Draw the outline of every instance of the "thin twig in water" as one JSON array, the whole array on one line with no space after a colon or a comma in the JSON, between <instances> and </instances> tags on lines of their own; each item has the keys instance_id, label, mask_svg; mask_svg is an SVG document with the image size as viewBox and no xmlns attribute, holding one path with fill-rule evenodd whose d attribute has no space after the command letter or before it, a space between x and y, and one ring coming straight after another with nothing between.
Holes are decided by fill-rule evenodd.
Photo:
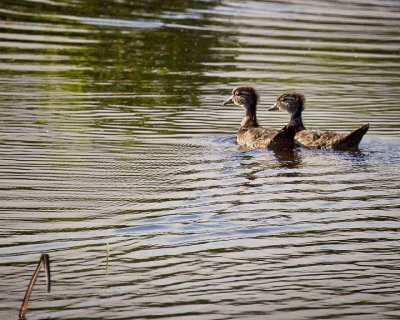
<instances>
[{"instance_id":1,"label":"thin twig in water","mask_svg":"<svg viewBox=\"0 0 400 320\"><path fill-rule=\"evenodd\" d=\"M22 305L20 309L19 315L19 319L24 319L28 309L29 300L32 292L33 287L39 275L40 270L41 266L43 266L45 273L46 276L47 292L50 292L51 285L50 270L50 262L49 255L47 254L42 254L38 263L35 271L31 279L25 294Z\"/></svg>"},{"instance_id":2,"label":"thin twig in water","mask_svg":"<svg viewBox=\"0 0 400 320\"><path fill-rule=\"evenodd\" d=\"M108 274L109 262L109 257L110 249L109 242L107 242L106 245L106 274Z\"/></svg>"}]
</instances>

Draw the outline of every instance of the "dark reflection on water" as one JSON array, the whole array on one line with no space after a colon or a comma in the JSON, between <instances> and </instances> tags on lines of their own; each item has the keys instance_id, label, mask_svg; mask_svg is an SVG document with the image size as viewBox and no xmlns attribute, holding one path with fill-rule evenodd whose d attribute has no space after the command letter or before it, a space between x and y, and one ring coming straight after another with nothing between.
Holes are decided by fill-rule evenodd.
<instances>
[{"instance_id":1,"label":"dark reflection on water","mask_svg":"<svg viewBox=\"0 0 400 320\"><path fill-rule=\"evenodd\" d=\"M399 319L399 251L400 93L400 7L397 1L251 1L75 1L2 1L0 5L0 239L0 318L15 318L33 269L42 251L50 254L54 281L51 294L45 293L42 277L35 288L28 314L29 319L55 318L132 319L166 318L213 319ZM308 96L304 120L308 126L347 132L368 121L372 126L357 153L297 149L287 153L239 149L234 136L243 114L240 108L220 105L232 87L242 84L255 84L261 95L259 118L263 125L279 128L288 121L285 114L265 112L267 108L281 92L300 89ZM110 249L107 266L106 242Z\"/></svg>"}]
</instances>

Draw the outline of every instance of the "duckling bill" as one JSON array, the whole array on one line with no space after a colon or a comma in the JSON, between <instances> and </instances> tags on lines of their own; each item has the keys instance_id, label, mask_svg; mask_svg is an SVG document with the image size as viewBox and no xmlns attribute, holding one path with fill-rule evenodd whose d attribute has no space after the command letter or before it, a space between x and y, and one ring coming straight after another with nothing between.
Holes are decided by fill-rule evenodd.
<instances>
[{"instance_id":1,"label":"duckling bill","mask_svg":"<svg viewBox=\"0 0 400 320\"><path fill-rule=\"evenodd\" d=\"M295 129L292 125L288 125L279 130L277 130L270 128L261 127L257 120L256 111L259 98L258 94L255 88L251 87L240 87L233 89L231 97L222 103L223 105L234 104L242 107L245 112L245 116L242 121L237 134L237 141L240 146L257 149L286 150L291 150L294 146Z\"/></svg>"},{"instance_id":2,"label":"duckling bill","mask_svg":"<svg viewBox=\"0 0 400 320\"><path fill-rule=\"evenodd\" d=\"M314 130L306 129L303 123L302 117L302 113L304 109L305 101L305 96L301 93L297 92L293 92L288 94L284 94L278 97L275 104L267 110L270 111L279 110L287 112L290 116L289 124L294 126L296 132L295 139L297 144L309 148L343 150L357 150L360 142L363 137L369 129L369 124L365 124L348 134L340 134L333 131L319 130Z\"/></svg>"}]
</instances>

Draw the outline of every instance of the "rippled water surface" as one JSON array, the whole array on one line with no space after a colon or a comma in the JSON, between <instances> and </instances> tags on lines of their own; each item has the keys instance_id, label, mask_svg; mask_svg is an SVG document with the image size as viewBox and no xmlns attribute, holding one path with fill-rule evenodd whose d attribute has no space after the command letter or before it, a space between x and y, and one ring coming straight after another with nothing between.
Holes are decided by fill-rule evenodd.
<instances>
[{"instance_id":1,"label":"rippled water surface","mask_svg":"<svg viewBox=\"0 0 400 320\"><path fill-rule=\"evenodd\" d=\"M46 293L42 274L34 287L27 319L400 319L400 237L400 2L392 0L312 1L285 0L281 1L161 1L2 0L0 4L0 271L0 319L16 319L27 285L42 252L50 254L53 282L52 293ZM298 149L290 153L238 149L234 137L244 112L238 106L221 106L233 87L244 84L256 85L260 93L259 122L280 129L287 121L287 114L265 112L279 94L295 89L306 93L305 125L345 132L369 121L371 127L356 153Z\"/></svg>"}]
</instances>

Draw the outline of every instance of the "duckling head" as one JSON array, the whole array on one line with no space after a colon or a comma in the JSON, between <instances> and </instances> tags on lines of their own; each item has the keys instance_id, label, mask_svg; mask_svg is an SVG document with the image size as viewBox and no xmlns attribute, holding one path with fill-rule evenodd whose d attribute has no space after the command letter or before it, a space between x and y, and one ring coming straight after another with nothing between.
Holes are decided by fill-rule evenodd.
<instances>
[{"instance_id":1,"label":"duckling head","mask_svg":"<svg viewBox=\"0 0 400 320\"><path fill-rule=\"evenodd\" d=\"M254 112L259 98L259 96L255 88L251 87L238 87L232 90L232 94L230 98L224 101L222 105L233 104L241 106L246 110L250 108L254 109Z\"/></svg>"},{"instance_id":2,"label":"duckling head","mask_svg":"<svg viewBox=\"0 0 400 320\"><path fill-rule=\"evenodd\" d=\"M283 94L277 98L276 103L267 110L269 111L273 111L278 110L285 111L290 114L293 115L301 115L302 111L304 110L305 98L304 94L303 94L299 92L291 92L293 93Z\"/></svg>"}]
</instances>

